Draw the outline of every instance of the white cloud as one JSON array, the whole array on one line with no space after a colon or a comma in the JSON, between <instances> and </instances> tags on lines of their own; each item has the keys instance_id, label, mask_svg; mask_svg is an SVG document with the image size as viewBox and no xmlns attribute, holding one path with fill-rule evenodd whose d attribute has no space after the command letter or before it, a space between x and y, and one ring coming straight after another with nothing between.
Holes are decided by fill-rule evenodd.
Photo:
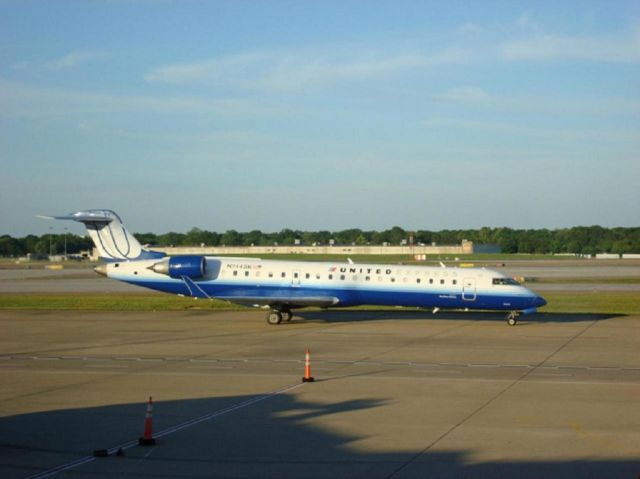
<instances>
[{"instance_id":1,"label":"white cloud","mask_svg":"<svg viewBox=\"0 0 640 479\"><path fill-rule=\"evenodd\" d=\"M472 22L466 22L461 25L456 29L456 33L463 35L473 35L483 33L485 29L478 25Z\"/></svg>"},{"instance_id":2,"label":"white cloud","mask_svg":"<svg viewBox=\"0 0 640 479\"><path fill-rule=\"evenodd\" d=\"M614 37L589 37L567 36L539 33L528 39L506 42L502 47L502 54L504 59L512 61L541 61L564 60L582 60L612 63L640 63L640 30L636 30L626 36Z\"/></svg>"},{"instance_id":3,"label":"white cloud","mask_svg":"<svg viewBox=\"0 0 640 479\"><path fill-rule=\"evenodd\" d=\"M215 83L230 84L246 88L259 88L273 90L297 90L320 87L341 82L353 82L396 73L424 66L434 62L450 61L455 54L447 51L445 56L430 59L420 53L399 53L385 54L365 52L337 53L293 51L281 51L279 52L253 52L208 60L168 65L155 68L145 75L145 81L177 84L194 83Z\"/></svg>"},{"instance_id":4,"label":"white cloud","mask_svg":"<svg viewBox=\"0 0 640 479\"><path fill-rule=\"evenodd\" d=\"M597 142L611 142L620 145L629 145L637 143L637 136L633 128L621 129L560 128L550 128L542 126L530 126L525 124L459 119L437 119L424 122L426 128L432 129L444 128L448 129L476 131L490 131L498 134L517 135L521 137L535 137L550 140L568 140L592 143Z\"/></svg>"},{"instance_id":5,"label":"white cloud","mask_svg":"<svg viewBox=\"0 0 640 479\"><path fill-rule=\"evenodd\" d=\"M73 67L85 62L92 60L99 57L105 56L106 53L94 51L73 51L59 58L51 60L44 64L48 68L58 70Z\"/></svg>"},{"instance_id":6,"label":"white cloud","mask_svg":"<svg viewBox=\"0 0 640 479\"><path fill-rule=\"evenodd\" d=\"M223 58L168 65L155 68L145 75L144 79L149 82L170 83L180 84L207 81L223 80L231 74L235 77L239 77L255 69L268 63L270 59L269 55L262 53L250 53L246 54L232 55Z\"/></svg>"},{"instance_id":7,"label":"white cloud","mask_svg":"<svg viewBox=\"0 0 640 479\"><path fill-rule=\"evenodd\" d=\"M469 86L462 87L458 87L452 88L437 97L439 98L451 101L463 103L486 103L491 99L489 94L481 88Z\"/></svg>"},{"instance_id":8,"label":"white cloud","mask_svg":"<svg viewBox=\"0 0 640 479\"><path fill-rule=\"evenodd\" d=\"M264 79L264 85L276 89L287 90L321 86L334 83L358 81L422 66L426 64L426 60L422 55L406 54L379 58L362 58L345 61L337 61L321 58L310 61L296 60L281 63L278 67L267 74Z\"/></svg>"},{"instance_id":9,"label":"white cloud","mask_svg":"<svg viewBox=\"0 0 640 479\"><path fill-rule=\"evenodd\" d=\"M542 31L542 28L540 24L531 18L530 14L524 12L516 21L516 26L523 30L529 30L538 33Z\"/></svg>"},{"instance_id":10,"label":"white cloud","mask_svg":"<svg viewBox=\"0 0 640 479\"><path fill-rule=\"evenodd\" d=\"M530 113L541 113L556 114L560 111L567 114L590 115L601 117L605 115L617 116L626 115L637 117L640 113L640 101L626 100L622 98L605 97L601 98L590 98L586 100L569 99L560 97L537 96L497 95L476 86L462 86L449 89L433 97L439 100L457 103L468 107L485 108L503 111Z\"/></svg>"},{"instance_id":11,"label":"white cloud","mask_svg":"<svg viewBox=\"0 0 640 479\"><path fill-rule=\"evenodd\" d=\"M0 116L27 117L46 117L64 115L107 114L125 112L140 112L190 114L207 113L219 115L260 115L271 114L276 110L260 101L228 98L224 99L209 99L192 96L163 96L121 95L87 92L25 85L0 79Z\"/></svg>"}]
</instances>

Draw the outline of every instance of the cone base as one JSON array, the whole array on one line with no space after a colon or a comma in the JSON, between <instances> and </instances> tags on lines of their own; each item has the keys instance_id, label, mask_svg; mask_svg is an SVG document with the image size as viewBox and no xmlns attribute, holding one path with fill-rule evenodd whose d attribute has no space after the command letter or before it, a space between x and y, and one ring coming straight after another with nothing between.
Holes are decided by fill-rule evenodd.
<instances>
[{"instance_id":1,"label":"cone base","mask_svg":"<svg viewBox=\"0 0 640 479\"><path fill-rule=\"evenodd\" d=\"M154 445L156 444L156 440L153 438L139 438L138 443L141 446L147 446Z\"/></svg>"},{"instance_id":2,"label":"cone base","mask_svg":"<svg viewBox=\"0 0 640 479\"><path fill-rule=\"evenodd\" d=\"M305 382L314 382L314 378L312 377L303 377L302 380L303 384Z\"/></svg>"}]
</instances>

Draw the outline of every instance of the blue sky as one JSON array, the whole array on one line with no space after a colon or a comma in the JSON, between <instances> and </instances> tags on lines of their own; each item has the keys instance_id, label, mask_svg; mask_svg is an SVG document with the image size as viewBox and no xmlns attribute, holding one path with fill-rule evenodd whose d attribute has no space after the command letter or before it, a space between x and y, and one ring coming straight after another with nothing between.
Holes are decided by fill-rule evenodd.
<instances>
[{"instance_id":1,"label":"blue sky","mask_svg":"<svg viewBox=\"0 0 640 479\"><path fill-rule=\"evenodd\" d=\"M0 234L22 235L47 232L51 224L34 218L34 214L61 214L88 208L116 209L132 231L241 230L384 228L433 229L505 226L520 228L554 228L578 225L639 226L640 220L640 2L396 1L109 1L0 1Z\"/></svg>"}]
</instances>

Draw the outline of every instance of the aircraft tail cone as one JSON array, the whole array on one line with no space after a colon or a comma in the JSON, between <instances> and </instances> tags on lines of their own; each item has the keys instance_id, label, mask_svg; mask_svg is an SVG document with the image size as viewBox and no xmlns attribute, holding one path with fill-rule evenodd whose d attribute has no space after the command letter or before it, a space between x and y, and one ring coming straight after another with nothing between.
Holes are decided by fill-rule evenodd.
<instances>
[{"instance_id":1,"label":"aircraft tail cone","mask_svg":"<svg viewBox=\"0 0 640 479\"><path fill-rule=\"evenodd\" d=\"M145 419L143 437L139 438L138 444L144 446L153 445L157 444L155 440L152 436L152 414L153 408L152 397L149 397Z\"/></svg>"},{"instance_id":2,"label":"aircraft tail cone","mask_svg":"<svg viewBox=\"0 0 640 479\"><path fill-rule=\"evenodd\" d=\"M310 357L310 353L309 349L306 350L305 359L305 373L303 379L302 377L302 382L314 382L314 378L311 375Z\"/></svg>"}]
</instances>

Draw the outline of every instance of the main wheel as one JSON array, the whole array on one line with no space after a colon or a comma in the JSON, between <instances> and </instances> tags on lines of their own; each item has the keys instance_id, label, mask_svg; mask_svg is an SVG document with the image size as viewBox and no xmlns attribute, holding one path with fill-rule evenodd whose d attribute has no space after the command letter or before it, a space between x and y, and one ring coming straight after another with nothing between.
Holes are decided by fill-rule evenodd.
<instances>
[{"instance_id":1,"label":"main wheel","mask_svg":"<svg viewBox=\"0 0 640 479\"><path fill-rule=\"evenodd\" d=\"M278 311L269 311L267 318L267 322L272 325L277 325L281 323L282 319L282 314Z\"/></svg>"},{"instance_id":2,"label":"main wheel","mask_svg":"<svg viewBox=\"0 0 640 479\"><path fill-rule=\"evenodd\" d=\"M291 320L293 316L292 312L288 310L284 310L286 311L282 311L282 317L284 321L291 321Z\"/></svg>"}]
</instances>

